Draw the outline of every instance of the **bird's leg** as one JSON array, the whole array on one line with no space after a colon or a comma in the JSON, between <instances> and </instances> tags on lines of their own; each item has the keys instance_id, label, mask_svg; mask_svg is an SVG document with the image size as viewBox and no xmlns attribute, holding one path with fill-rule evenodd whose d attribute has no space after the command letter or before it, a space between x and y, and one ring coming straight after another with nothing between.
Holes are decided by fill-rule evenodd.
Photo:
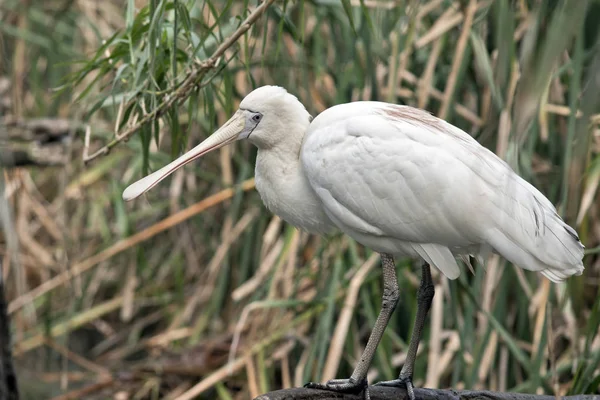
<instances>
[{"instance_id":1,"label":"bird's leg","mask_svg":"<svg viewBox=\"0 0 600 400\"><path fill-rule=\"evenodd\" d=\"M397 380L381 382L375 385L390 386L405 386L407 390L410 399L415 400L414 391L412 380L415 361L419 344L422 336L422 332L428 312L431 307L432 302L435 292L435 288L432 279L430 265L425 262L422 266L422 273L421 282L418 290L417 311L416 318L411 338L408 349L406 360L404 365Z\"/></svg>"},{"instance_id":2,"label":"bird's leg","mask_svg":"<svg viewBox=\"0 0 600 400\"><path fill-rule=\"evenodd\" d=\"M381 254L381 258L383 271L383 282L384 286L381 310L378 316L364 351L353 373L349 379L337 379L331 380L324 384L316 383L308 383L304 387L346 392L359 392L365 388L365 398L369 398L367 387L367 373L372 361L377 347L383 335L385 329L396 306L399 298L399 291L397 281L394 261L392 256L388 254Z\"/></svg>"}]
</instances>

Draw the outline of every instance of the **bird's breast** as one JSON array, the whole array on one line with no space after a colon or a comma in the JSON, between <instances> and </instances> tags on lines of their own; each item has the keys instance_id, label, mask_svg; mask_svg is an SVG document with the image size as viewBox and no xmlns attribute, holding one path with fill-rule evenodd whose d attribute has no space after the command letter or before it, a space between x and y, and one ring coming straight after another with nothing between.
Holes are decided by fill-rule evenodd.
<instances>
[{"instance_id":1,"label":"bird's breast","mask_svg":"<svg viewBox=\"0 0 600 400\"><path fill-rule=\"evenodd\" d=\"M332 230L334 226L325 213L320 200L315 194L302 170L299 160L278 160L276 156L271 156L260 150L257 159L255 174L256 189L259 193L264 204L271 212L298 228L311 233L326 233Z\"/></svg>"}]
</instances>

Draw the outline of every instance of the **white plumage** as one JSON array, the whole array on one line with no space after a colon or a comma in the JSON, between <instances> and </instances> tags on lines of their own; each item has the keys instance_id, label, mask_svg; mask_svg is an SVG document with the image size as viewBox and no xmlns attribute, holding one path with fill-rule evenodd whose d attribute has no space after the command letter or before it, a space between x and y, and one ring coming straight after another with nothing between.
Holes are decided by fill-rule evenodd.
<instances>
[{"instance_id":1,"label":"white plumage","mask_svg":"<svg viewBox=\"0 0 600 400\"><path fill-rule=\"evenodd\" d=\"M131 186L124 193L124 199L135 198L155 185L176 169L209 151L234 140L247 138L259 148L255 173L257 190L266 206L289 223L313 233L325 233L336 227L362 244L380 252L421 258L435 266L449 278L458 278L460 271L454 256L465 254L478 255L493 250L522 268L540 272L553 281L559 281L583 271L583 247L573 229L563 222L551 203L535 188L512 171L508 165L462 130L420 109L379 102L356 102L335 106L324 111L313 120L298 99L280 87L264 86L253 91L241 102L239 111L221 130L181 158ZM262 116L256 127L248 116L253 113Z\"/></svg>"},{"instance_id":2,"label":"white plumage","mask_svg":"<svg viewBox=\"0 0 600 400\"><path fill-rule=\"evenodd\" d=\"M128 201L147 191L175 170L208 152L239 139L247 139L258 147L255 176L257 188L266 207L291 224L313 233L325 233L337 228L364 245L382 254L385 290L382 308L366 348L351 378L310 386L335 390L346 390L364 387L367 371L376 348L398 299L398 291L392 254L420 258L425 261L415 331L409 347L409 356L398 380L391 383L406 385L412 398L412 368L425 317L434 294L428 264L435 266L450 279L456 279L461 272L454 256L484 255L493 250L520 267L541 273L555 282L582 273L584 249L575 231L562 220L551 203L535 188L512 171L507 164L460 129L420 109L379 102L357 102L335 106L318 115L313 121L303 105L282 87L266 86L255 90L243 99L239 109L225 125L199 145L168 165L128 187L122 195Z\"/></svg>"},{"instance_id":3,"label":"white plumage","mask_svg":"<svg viewBox=\"0 0 600 400\"><path fill-rule=\"evenodd\" d=\"M551 280L558 281L582 271L583 248L575 232L563 222L552 204L535 188L512 171L508 165L461 130L419 109L376 102L357 102L333 107L320 114L309 127L301 153L301 160L306 175L331 221L355 240L379 252L420 257L438 268L449 278L455 279L460 272L453 255L484 252L488 247L522 268L541 272Z\"/></svg>"}]
</instances>

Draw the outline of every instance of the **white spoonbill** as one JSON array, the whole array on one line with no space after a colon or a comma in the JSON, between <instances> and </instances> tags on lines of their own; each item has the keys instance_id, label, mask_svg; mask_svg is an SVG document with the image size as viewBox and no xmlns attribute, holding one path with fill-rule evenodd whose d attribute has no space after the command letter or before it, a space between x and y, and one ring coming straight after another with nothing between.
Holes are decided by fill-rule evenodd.
<instances>
[{"instance_id":1,"label":"white spoonbill","mask_svg":"<svg viewBox=\"0 0 600 400\"><path fill-rule=\"evenodd\" d=\"M131 185L123 193L124 200L131 200L144 193L177 169L212 150L241 139L247 139L258 148L255 175L256 188L267 208L292 225L312 233L325 233L337 228L362 244L381 254L384 290L381 310L362 356L350 378L333 380L324 384L310 383L309 387L343 391L361 391L367 386L366 377L376 349L398 300L398 288L393 256L408 256L423 260L417 315L406 361L397 380L383 383L387 385L405 385L413 400L412 372L423 325L434 294L430 271L431 264L452 280L461 273L454 256L485 254L492 250L522 268L540 272L551 280L557 282L582 273L584 248L575 231L562 220L549 200L519 176L503 161L462 130L420 109L381 102L363 101L334 106L321 113L313 120L301 102L282 87L264 85L244 97L237 112L222 127L200 144L171 163Z\"/></svg>"}]
</instances>

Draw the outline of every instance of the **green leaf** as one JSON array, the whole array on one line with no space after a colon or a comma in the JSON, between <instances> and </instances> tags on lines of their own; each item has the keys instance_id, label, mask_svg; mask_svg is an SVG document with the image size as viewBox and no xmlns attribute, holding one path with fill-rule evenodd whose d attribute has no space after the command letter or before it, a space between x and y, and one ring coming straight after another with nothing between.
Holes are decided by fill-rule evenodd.
<instances>
[{"instance_id":1,"label":"green leaf","mask_svg":"<svg viewBox=\"0 0 600 400\"><path fill-rule=\"evenodd\" d=\"M344 11L345 12L351 27L355 35L357 35L356 27L355 27L353 15L352 6L350 0L341 0Z\"/></svg>"},{"instance_id":2,"label":"green leaf","mask_svg":"<svg viewBox=\"0 0 600 400\"><path fill-rule=\"evenodd\" d=\"M491 91L492 98L496 107L500 112L504 107L504 102L500 93L495 83L491 61L485 45L482 39L473 29L470 33L470 38L475 58L476 65L483 75L487 84Z\"/></svg>"}]
</instances>

